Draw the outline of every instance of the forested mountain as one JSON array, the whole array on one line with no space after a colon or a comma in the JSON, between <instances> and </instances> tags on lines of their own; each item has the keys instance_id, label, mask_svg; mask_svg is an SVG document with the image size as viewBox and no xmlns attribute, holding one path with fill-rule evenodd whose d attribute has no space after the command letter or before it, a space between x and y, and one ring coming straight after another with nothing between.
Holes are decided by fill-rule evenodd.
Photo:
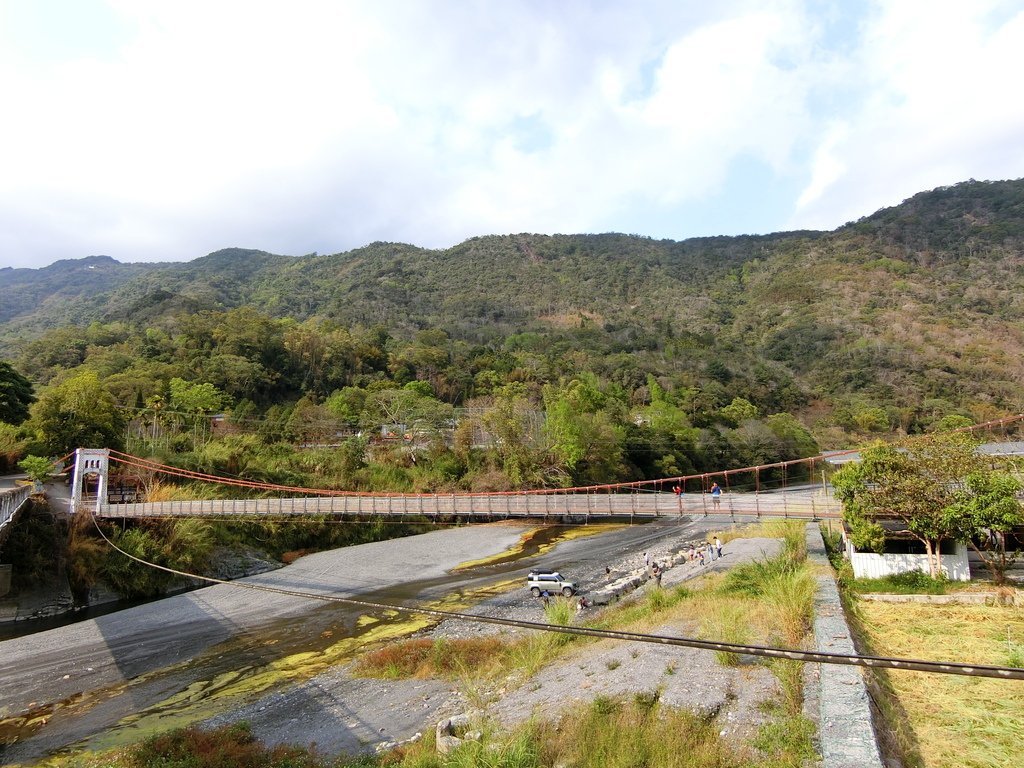
<instances>
[{"instance_id":1,"label":"forested mountain","mask_svg":"<svg viewBox=\"0 0 1024 768\"><path fill-rule=\"evenodd\" d=\"M444 251L380 242L346 253L290 257L233 248L181 264L122 264L105 257L61 262L41 270L0 270L0 354L39 388L58 383L74 372L91 371L122 406L138 406L167 395L171 378L214 386L226 400L259 415L297 402L329 403L355 427L362 403L339 405L339 391L371 392L422 381L430 395L449 407L467 405L517 383L524 398L550 413L558 392L567 397L574 381L584 381L603 402L573 405L597 414L620 402L608 423L627 431L648 423L658 397L679 411L690 429L729 428L772 414L796 414L828 448L876 431L928 429L944 418L961 417L979 421L1024 409L1024 324L1024 180L961 183L919 195L832 232L793 232L762 236L699 238L678 242L623 235L511 235L474 238Z\"/></svg>"}]
</instances>

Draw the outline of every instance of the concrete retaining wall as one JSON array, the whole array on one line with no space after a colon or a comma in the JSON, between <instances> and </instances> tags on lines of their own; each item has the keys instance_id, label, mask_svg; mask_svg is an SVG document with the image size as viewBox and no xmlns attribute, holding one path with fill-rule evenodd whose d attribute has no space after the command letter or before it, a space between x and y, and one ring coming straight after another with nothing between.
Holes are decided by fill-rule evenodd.
<instances>
[{"instance_id":1,"label":"concrete retaining wall","mask_svg":"<svg viewBox=\"0 0 1024 768\"><path fill-rule=\"evenodd\" d=\"M993 592L958 592L941 595L919 594L858 594L858 599L869 601L896 603L996 605L998 604L1024 606L1024 591L1014 589L1013 593L1003 595Z\"/></svg>"},{"instance_id":2,"label":"concrete retaining wall","mask_svg":"<svg viewBox=\"0 0 1024 768\"><path fill-rule=\"evenodd\" d=\"M632 570L621 577L589 593L587 599L595 605L604 606L617 601L638 588L654 577L650 568L645 567ZM700 543L698 539L685 543L669 554L655 559L665 579L665 586L684 580L687 576L696 575L697 565L689 560L689 546ZM669 571L678 567L686 567L690 567L685 577L677 574L668 575ZM705 562L709 565L712 563L710 549Z\"/></svg>"},{"instance_id":3,"label":"concrete retaining wall","mask_svg":"<svg viewBox=\"0 0 1024 768\"><path fill-rule=\"evenodd\" d=\"M808 690L808 700L817 703L817 718L814 712L807 713L818 722L823 768L883 768L872 723L868 693L859 667L830 664L809 665L807 678L817 678L816 690ZM807 523L806 538L809 562L818 567L818 586L815 598L814 636L816 649L825 652L856 654L850 630L844 614L833 572L825 553L824 544L818 523Z\"/></svg>"}]
</instances>

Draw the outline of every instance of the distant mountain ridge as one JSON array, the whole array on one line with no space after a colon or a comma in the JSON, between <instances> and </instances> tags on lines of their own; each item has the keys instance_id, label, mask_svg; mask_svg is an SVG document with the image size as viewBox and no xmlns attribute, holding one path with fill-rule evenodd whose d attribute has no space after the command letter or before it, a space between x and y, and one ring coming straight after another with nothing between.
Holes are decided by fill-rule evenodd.
<instances>
[{"instance_id":1,"label":"distant mountain ridge","mask_svg":"<svg viewBox=\"0 0 1024 768\"><path fill-rule=\"evenodd\" d=\"M186 263L122 264L105 256L63 261L42 269L0 269L0 356L14 356L25 342L52 328L96 322L173 328L175 316L247 306L274 318L322 318L342 325L383 326L399 337L428 327L444 330L451 338L477 344L533 344L538 333L547 345L570 345L580 338L609 354L681 355L706 364L720 359L752 369L761 364L794 377L809 392L855 391L868 385L920 399L956 391L1006 407L1024 407L1019 389L1024 367L1024 180L963 183L930 191L829 232L791 232L760 236L696 238L676 242L626 235L498 235L474 238L442 251L380 241L345 253L291 257L232 247Z\"/></svg>"},{"instance_id":2,"label":"distant mountain ridge","mask_svg":"<svg viewBox=\"0 0 1024 768\"><path fill-rule=\"evenodd\" d=\"M358 300L402 306L419 303L399 294L418 290L430 293L440 288L430 279L410 284L406 281L443 275L443 288L464 297L478 288L518 293L515 283L501 287L510 270L531 273L549 273L563 279L566 266L582 284L616 276L633 280L662 271L670 279L672 270L696 268L707 275L785 249L796 243L833 242L861 234L873 239L879 249L899 248L948 254L1020 237L1024 213L1024 181L969 182L916 195L898 206L884 209L829 233L805 231L753 236L691 238L683 241L658 241L620 234L544 236L528 234L478 237L441 251L406 244L377 242L345 253L289 257L252 249L226 248L185 263L121 263L106 255L63 260L39 269L0 269L0 323L15 322L25 330L116 319L129 320L174 309L225 309L248 304L277 316L350 315L337 304ZM639 274L618 268L605 275L608 260L635 260ZM630 290L613 281L599 290L627 298ZM542 292L549 306L567 303L548 285ZM470 303L485 311L489 293ZM576 288L571 292L589 305L592 297ZM440 296L434 299L447 309L455 302ZM356 313L368 317L387 313L365 309ZM504 305L524 303L521 296Z\"/></svg>"}]
</instances>

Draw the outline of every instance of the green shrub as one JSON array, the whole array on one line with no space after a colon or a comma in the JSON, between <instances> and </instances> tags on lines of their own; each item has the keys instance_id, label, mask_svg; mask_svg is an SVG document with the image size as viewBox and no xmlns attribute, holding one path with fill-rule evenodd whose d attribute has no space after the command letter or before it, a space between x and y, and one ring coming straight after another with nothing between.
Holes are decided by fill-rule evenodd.
<instances>
[{"instance_id":1,"label":"green shrub","mask_svg":"<svg viewBox=\"0 0 1024 768\"><path fill-rule=\"evenodd\" d=\"M795 569L795 564L787 557L781 555L774 558L746 563L735 566L727 572L720 587L722 593L740 595L750 597L758 597L763 595L768 584L774 580L792 573Z\"/></svg>"},{"instance_id":2,"label":"green shrub","mask_svg":"<svg viewBox=\"0 0 1024 768\"><path fill-rule=\"evenodd\" d=\"M193 727L176 730L149 738L130 752L128 763L131 768L199 768L213 765L217 768L320 768L324 763L307 750L291 747L280 746L269 749L256 740L248 724L243 722L207 731Z\"/></svg>"},{"instance_id":3,"label":"green shrub","mask_svg":"<svg viewBox=\"0 0 1024 768\"><path fill-rule=\"evenodd\" d=\"M753 746L770 756L773 760L772 764L800 766L817 759L817 754L812 739L815 732L815 724L801 715L762 725L752 742Z\"/></svg>"},{"instance_id":4,"label":"green shrub","mask_svg":"<svg viewBox=\"0 0 1024 768\"><path fill-rule=\"evenodd\" d=\"M921 594L945 594L950 586L947 578L934 578L921 571L908 571L901 573L873 579L865 578L854 579L851 584L852 589L859 593Z\"/></svg>"}]
</instances>

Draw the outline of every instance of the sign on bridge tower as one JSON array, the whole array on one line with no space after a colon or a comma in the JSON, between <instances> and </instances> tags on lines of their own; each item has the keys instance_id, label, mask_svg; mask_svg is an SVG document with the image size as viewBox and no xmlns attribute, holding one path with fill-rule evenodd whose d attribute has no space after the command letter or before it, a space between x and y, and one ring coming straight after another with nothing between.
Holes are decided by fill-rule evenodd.
<instances>
[{"instance_id":1,"label":"sign on bridge tower","mask_svg":"<svg viewBox=\"0 0 1024 768\"><path fill-rule=\"evenodd\" d=\"M109 453L107 449L86 449L78 448L75 453L75 466L73 476L71 507L71 514L77 513L83 507L83 484L95 477L96 487L95 513L99 513L101 504L105 502L108 484L108 471Z\"/></svg>"}]
</instances>

